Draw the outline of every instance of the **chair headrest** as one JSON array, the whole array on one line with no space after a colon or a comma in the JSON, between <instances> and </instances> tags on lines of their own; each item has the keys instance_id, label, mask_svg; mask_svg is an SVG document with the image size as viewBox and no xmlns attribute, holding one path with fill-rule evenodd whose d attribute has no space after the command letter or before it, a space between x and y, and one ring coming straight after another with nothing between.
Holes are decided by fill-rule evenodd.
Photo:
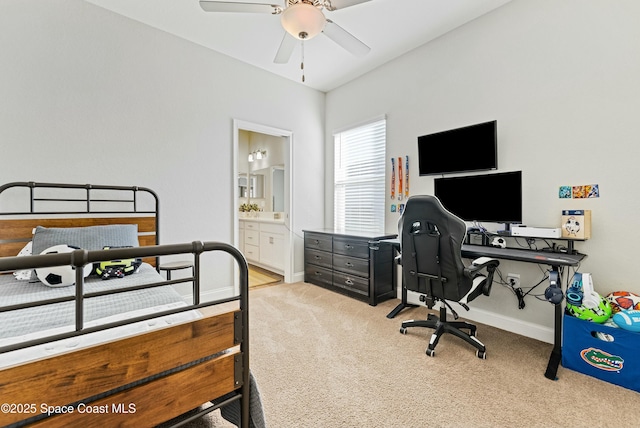
<instances>
[{"instance_id":1,"label":"chair headrest","mask_svg":"<svg viewBox=\"0 0 640 428\"><path fill-rule=\"evenodd\" d=\"M461 239L466 235L466 225L464 221L447 210L441 203L437 197L430 195L418 195L410 197L407 201L402 215L399 220L398 226L400 235L402 235L402 231L404 227L410 227L414 222L421 221L436 225L442 235L452 235Z\"/></svg>"}]
</instances>

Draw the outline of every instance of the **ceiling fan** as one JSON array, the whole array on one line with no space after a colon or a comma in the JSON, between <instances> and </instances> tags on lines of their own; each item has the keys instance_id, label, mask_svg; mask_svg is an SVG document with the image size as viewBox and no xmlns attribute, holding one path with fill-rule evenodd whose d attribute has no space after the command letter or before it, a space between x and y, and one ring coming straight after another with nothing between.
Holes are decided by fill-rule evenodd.
<instances>
[{"instance_id":1,"label":"ceiling fan","mask_svg":"<svg viewBox=\"0 0 640 428\"><path fill-rule=\"evenodd\" d=\"M303 41L308 40L322 33L349 52L357 56L363 56L371 50L368 46L338 25L324 16L323 10L332 11L356 5L371 0L284 0L284 7L274 4L268 4L207 0L199 0L202 9L207 12L268 13L274 15L281 15L282 26L286 30L274 60L275 63L284 64L288 62L296 45L299 40Z\"/></svg>"}]
</instances>

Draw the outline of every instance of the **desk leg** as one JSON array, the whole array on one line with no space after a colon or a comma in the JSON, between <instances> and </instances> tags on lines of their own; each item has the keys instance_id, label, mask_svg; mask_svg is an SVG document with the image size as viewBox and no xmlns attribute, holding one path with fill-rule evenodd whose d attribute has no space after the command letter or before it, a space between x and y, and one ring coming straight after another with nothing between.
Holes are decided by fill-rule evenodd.
<instances>
[{"instance_id":1,"label":"desk leg","mask_svg":"<svg viewBox=\"0 0 640 428\"><path fill-rule=\"evenodd\" d=\"M557 304L554 309L554 345L549 360L547 368L545 373L545 377L552 380L557 380L557 373L562 357L562 329L563 311L562 304ZM558 271L558 267L553 265L551 270Z\"/></svg>"},{"instance_id":2,"label":"desk leg","mask_svg":"<svg viewBox=\"0 0 640 428\"><path fill-rule=\"evenodd\" d=\"M409 304L407 302L407 290L404 286L404 282L402 281L401 299L401 303L396 306L387 316L387 318L392 319L400 313L403 309L413 307L417 307L417 305ZM394 262L393 271L393 275L394 289L396 284L397 278L397 268L398 264ZM398 254L400 254L398 247L395 247Z\"/></svg>"},{"instance_id":3,"label":"desk leg","mask_svg":"<svg viewBox=\"0 0 640 428\"><path fill-rule=\"evenodd\" d=\"M387 318L391 319L398 315L403 309L413 307L417 307L417 305L409 304L407 302L407 291L403 284L402 289L402 296L401 303L396 306L387 316Z\"/></svg>"}]
</instances>

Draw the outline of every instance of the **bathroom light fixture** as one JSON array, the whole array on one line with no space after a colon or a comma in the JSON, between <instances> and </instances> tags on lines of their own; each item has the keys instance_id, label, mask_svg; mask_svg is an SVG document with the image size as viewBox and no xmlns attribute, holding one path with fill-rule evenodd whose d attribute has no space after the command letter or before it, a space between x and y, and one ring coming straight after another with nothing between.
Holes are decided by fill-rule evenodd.
<instances>
[{"instance_id":1,"label":"bathroom light fixture","mask_svg":"<svg viewBox=\"0 0 640 428\"><path fill-rule=\"evenodd\" d=\"M248 162L254 162L254 160L259 160L263 159L267 157L267 151L265 150L260 149L249 153L248 158Z\"/></svg>"}]
</instances>

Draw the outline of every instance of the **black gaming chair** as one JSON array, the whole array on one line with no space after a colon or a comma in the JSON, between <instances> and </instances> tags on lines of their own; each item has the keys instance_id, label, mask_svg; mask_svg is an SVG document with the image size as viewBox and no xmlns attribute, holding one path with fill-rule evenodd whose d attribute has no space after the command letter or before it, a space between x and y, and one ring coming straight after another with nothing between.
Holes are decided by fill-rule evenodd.
<instances>
[{"instance_id":1,"label":"black gaming chair","mask_svg":"<svg viewBox=\"0 0 640 428\"><path fill-rule=\"evenodd\" d=\"M475 337L476 326L466 322L446 321L448 307L456 320L458 316L447 301L456 302L469 311L467 304L481 294L489 295L495 270L499 264L498 260L482 257L475 260L467 267L462 261L461 248L466 235L466 226L463 221L445 209L436 197L428 195L410 197L407 201L398 225L401 248L401 260L404 286L409 290L420 293L420 298L430 309L440 301L440 316L429 314L427 320L414 320L404 321L400 329L401 333L406 334L408 327L425 327L435 329L426 351L427 355L434 356L436 346L443 333L450 333L461 338L477 348L476 355L482 359L486 359L486 347ZM486 276L479 274L484 267L487 272Z\"/></svg>"}]
</instances>

